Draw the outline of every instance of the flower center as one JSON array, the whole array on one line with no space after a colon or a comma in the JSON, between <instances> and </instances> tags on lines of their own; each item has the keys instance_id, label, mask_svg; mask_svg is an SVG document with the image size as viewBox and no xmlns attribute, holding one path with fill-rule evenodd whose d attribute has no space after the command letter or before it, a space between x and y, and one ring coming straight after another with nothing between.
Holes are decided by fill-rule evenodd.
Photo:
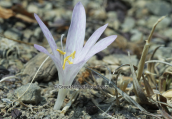
<instances>
[{"instance_id":1,"label":"flower center","mask_svg":"<svg viewBox=\"0 0 172 119\"><path fill-rule=\"evenodd\" d=\"M64 59L63 66L62 67L64 71L66 62L70 63L68 64L72 64L74 63L69 60L69 59L71 56L73 60L75 57L76 50L75 52L74 50L74 52L70 54L70 55L65 58ZM65 55L67 53L62 51L58 49L57 49L57 50L60 54Z\"/></svg>"}]
</instances>

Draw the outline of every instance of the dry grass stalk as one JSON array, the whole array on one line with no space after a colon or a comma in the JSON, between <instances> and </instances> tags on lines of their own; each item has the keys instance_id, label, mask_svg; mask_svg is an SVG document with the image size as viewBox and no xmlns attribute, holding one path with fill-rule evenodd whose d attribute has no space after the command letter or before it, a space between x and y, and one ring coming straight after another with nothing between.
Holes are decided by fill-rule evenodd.
<instances>
[{"instance_id":1,"label":"dry grass stalk","mask_svg":"<svg viewBox=\"0 0 172 119\"><path fill-rule=\"evenodd\" d=\"M155 86L156 85L156 81L154 76L155 74L154 73L156 72L154 71L155 65L154 63L150 63L147 65L147 70L148 70L148 72L150 72L150 74L147 74L147 76L149 80L149 82L151 86ZM163 46L159 46L153 51L153 54L151 56L149 60L152 60L153 59L154 55L159 48ZM154 74L154 75L153 74ZM152 83L153 83L153 84ZM153 85L154 84L154 85Z\"/></svg>"},{"instance_id":2,"label":"dry grass stalk","mask_svg":"<svg viewBox=\"0 0 172 119\"><path fill-rule=\"evenodd\" d=\"M128 54L130 62L130 66L133 78L133 83L136 94L140 101L140 103L148 104L149 103L147 98L143 91L143 90L140 85L138 80L137 79L136 74L134 70L130 55L129 51Z\"/></svg>"},{"instance_id":3,"label":"dry grass stalk","mask_svg":"<svg viewBox=\"0 0 172 119\"><path fill-rule=\"evenodd\" d=\"M45 62L48 60L49 56L42 62L42 63L38 69L30 83L30 84L26 90L17 100L13 101L14 104L14 102L19 100L20 102L21 97L27 92L34 80L39 71Z\"/></svg>"},{"instance_id":4,"label":"dry grass stalk","mask_svg":"<svg viewBox=\"0 0 172 119\"><path fill-rule=\"evenodd\" d=\"M148 52L150 44L150 41L152 38L153 33L155 29L159 22L163 20L165 17L166 16L164 16L160 18L154 25L150 34L148 38L148 40L146 40L146 43L143 50L141 58L139 62L138 69L137 77L138 81L139 81L142 75L142 73L143 71L146 58L146 56Z\"/></svg>"},{"instance_id":5,"label":"dry grass stalk","mask_svg":"<svg viewBox=\"0 0 172 119\"><path fill-rule=\"evenodd\" d=\"M117 88L118 93L120 93L129 103L133 104L137 107L142 111L147 112L144 108L140 105L128 95L116 86L116 84L110 81L110 84L114 86L115 88L116 90ZM95 71L87 67L85 67L95 73L104 79L109 82L109 79Z\"/></svg>"}]
</instances>

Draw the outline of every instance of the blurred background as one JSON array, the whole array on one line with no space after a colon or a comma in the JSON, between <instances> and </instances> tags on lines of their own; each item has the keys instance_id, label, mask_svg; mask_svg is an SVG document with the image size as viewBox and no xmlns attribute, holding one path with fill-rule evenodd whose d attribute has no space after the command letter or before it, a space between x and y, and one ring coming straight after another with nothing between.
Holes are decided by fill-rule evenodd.
<instances>
[{"instance_id":1,"label":"blurred background","mask_svg":"<svg viewBox=\"0 0 172 119\"><path fill-rule=\"evenodd\" d=\"M157 26L151 40L151 44L147 58L148 60L157 46L165 46L158 49L153 58L157 60L171 62L172 50L172 0L80 0L82 4L84 5L86 13L86 27L85 42L93 34L95 30L107 23L108 23L108 27L102 35L100 39L112 35L118 35L117 39L109 47L90 59L87 63L92 66L98 66L107 65L111 72L123 64L129 64L127 52L130 51L132 63L137 66L146 40L150 33L152 28L158 19L164 16L166 16ZM33 44L38 44L48 48L49 46L33 14L36 13L50 30L56 42L58 47L60 47L60 38L62 34L65 34L63 42L65 45L68 30L69 28L73 9L75 5L79 0L4 0L0 0L0 79L5 76L10 75L15 75L24 70L25 76L18 81L20 82L12 82L11 85L7 84L0 84L0 99L13 97L14 90L29 82L42 62L47 57L41 57L42 53L37 59L31 60L39 53L33 46ZM49 74L43 75L46 68L46 66L42 69L35 81L40 81L39 85L42 89L42 95L50 102L56 98L58 92L53 93L54 86L59 81L51 81L52 77L57 71L54 65L51 65L53 70L51 75ZM162 75L167 67L163 64L161 64L156 67L157 79ZM129 67L127 68L123 68L124 71L122 75L124 80L132 79ZM98 67L97 69L108 77L106 72L107 68ZM99 85L103 84L103 80L97 77ZM81 75L81 80L77 80L81 84L84 82ZM115 95L115 89L112 89L110 93ZM30 60L29 67L24 67ZM131 83L127 82L126 86ZM115 78L114 74L111 78ZM41 83L44 81L49 83ZM52 90L52 94L48 93ZM0 100L0 104L4 101ZM4 115L4 113L0 113L0 115ZM31 113L27 112L28 116ZM54 102L50 105L53 106ZM169 72L172 72L171 68Z\"/></svg>"},{"instance_id":2,"label":"blurred background","mask_svg":"<svg viewBox=\"0 0 172 119\"><path fill-rule=\"evenodd\" d=\"M108 27L102 36L102 38L106 36L113 35L118 35L116 42L112 44L114 48L108 53L115 53L119 54L123 53L126 54L126 51L130 51L132 54L136 54L139 59L143 46L144 42L147 38L155 22L162 16L167 16L157 27L152 39L153 43L155 43L152 49L157 45L163 45L171 47L172 33L172 22L171 18L172 8L171 6L172 4L170 0L81 0L81 1L85 8L87 16L87 20L86 35L85 40L87 40L96 29L105 24L108 23ZM61 34L65 34L65 38L67 36L67 32L69 27L73 8L74 6L79 0L62 0L64 1L56 0L39 0L35 1L31 0L24 1L14 0L0 0L0 33L6 37L11 38L16 40L20 40L27 43L35 43L46 46L47 42L44 36L33 15L34 12L41 18L50 30L53 35L55 40L58 42ZM100 53L100 59L102 58Z\"/></svg>"}]
</instances>

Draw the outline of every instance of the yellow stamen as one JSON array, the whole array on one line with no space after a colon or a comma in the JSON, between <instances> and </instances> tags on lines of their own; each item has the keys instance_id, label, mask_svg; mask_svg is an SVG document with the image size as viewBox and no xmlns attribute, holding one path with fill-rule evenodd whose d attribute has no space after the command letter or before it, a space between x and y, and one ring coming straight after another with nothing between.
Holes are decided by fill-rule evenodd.
<instances>
[{"instance_id":1,"label":"yellow stamen","mask_svg":"<svg viewBox=\"0 0 172 119\"><path fill-rule=\"evenodd\" d=\"M60 54L65 55L67 53L62 51L62 50L57 49L57 50Z\"/></svg>"},{"instance_id":2,"label":"yellow stamen","mask_svg":"<svg viewBox=\"0 0 172 119\"><path fill-rule=\"evenodd\" d=\"M71 56L73 60L75 57L75 55L76 51L75 51L72 53L64 59L64 62L62 67L64 71L66 62L70 63L68 64L72 64L74 63L69 60L69 59Z\"/></svg>"},{"instance_id":3,"label":"yellow stamen","mask_svg":"<svg viewBox=\"0 0 172 119\"><path fill-rule=\"evenodd\" d=\"M75 57L75 55L76 51L75 51L70 55L72 55L72 59L76 58Z\"/></svg>"},{"instance_id":4,"label":"yellow stamen","mask_svg":"<svg viewBox=\"0 0 172 119\"><path fill-rule=\"evenodd\" d=\"M72 62L68 60L67 60L69 64L73 64L73 62Z\"/></svg>"}]
</instances>

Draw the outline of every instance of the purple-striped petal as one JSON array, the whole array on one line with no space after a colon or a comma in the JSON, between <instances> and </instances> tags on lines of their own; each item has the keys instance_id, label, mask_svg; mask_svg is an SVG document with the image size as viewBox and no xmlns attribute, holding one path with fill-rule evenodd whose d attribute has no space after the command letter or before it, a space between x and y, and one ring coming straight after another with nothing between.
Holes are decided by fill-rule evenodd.
<instances>
[{"instance_id":1,"label":"purple-striped petal","mask_svg":"<svg viewBox=\"0 0 172 119\"><path fill-rule=\"evenodd\" d=\"M43 47L39 45L35 44L34 43L34 47L41 52L45 53L46 54L52 59L55 64L58 71L59 77L59 79L63 79L64 75L64 74L61 63L59 59L55 57L51 54ZM59 80L60 84L62 84L62 82L63 81Z\"/></svg>"},{"instance_id":2,"label":"purple-striped petal","mask_svg":"<svg viewBox=\"0 0 172 119\"><path fill-rule=\"evenodd\" d=\"M84 46L81 52L77 55L76 56L75 63L80 62L82 59L83 56L83 59L88 52L90 50L100 37L108 25L109 24L105 24L105 25L99 28L93 33Z\"/></svg>"},{"instance_id":3,"label":"purple-striped petal","mask_svg":"<svg viewBox=\"0 0 172 119\"><path fill-rule=\"evenodd\" d=\"M34 14L35 18L40 26L42 30L42 31L44 34L51 48L53 53L56 58L60 59L60 57L59 52L55 51L57 50L57 47L53 37L48 29L42 21L38 16L37 14Z\"/></svg>"},{"instance_id":4,"label":"purple-striped petal","mask_svg":"<svg viewBox=\"0 0 172 119\"><path fill-rule=\"evenodd\" d=\"M109 46L117 37L117 35L113 35L108 37L107 37L101 40L94 45L89 51L85 57L84 60L88 60L90 58L95 54L105 49L105 47L106 49L108 45Z\"/></svg>"},{"instance_id":5,"label":"purple-striped petal","mask_svg":"<svg viewBox=\"0 0 172 119\"><path fill-rule=\"evenodd\" d=\"M66 44L66 49L65 47L66 55L64 56L67 56L71 54L72 52L76 51L76 54L78 53L77 51L80 51L82 48L84 43L85 31L86 23L86 19L85 10L82 4L80 3L82 2L78 2L75 6L73 11L70 27L68 32Z\"/></svg>"}]
</instances>

